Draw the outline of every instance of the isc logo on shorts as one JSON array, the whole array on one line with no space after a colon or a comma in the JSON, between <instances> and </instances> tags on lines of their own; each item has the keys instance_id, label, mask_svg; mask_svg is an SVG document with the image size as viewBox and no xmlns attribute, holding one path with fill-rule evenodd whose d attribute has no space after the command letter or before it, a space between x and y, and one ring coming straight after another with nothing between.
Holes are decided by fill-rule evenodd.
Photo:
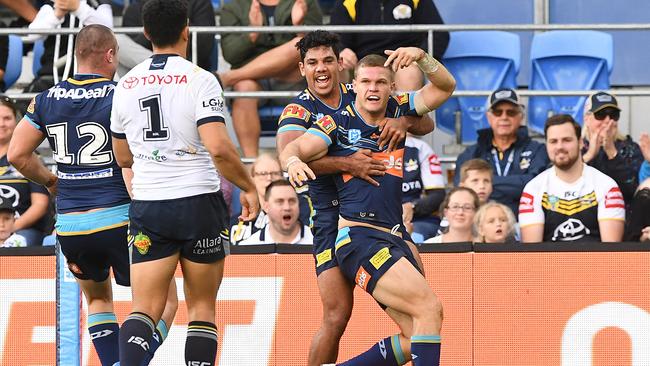
<instances>
[{"instance_id":1,"label":"isc logo on shorts","mask_svg":"<svg viewBox=\"0 0 650 366\"><path fill-rule=\"evenodd\" d=\"M358 286L365 290L366 290L368 283L371 279L371 275L367 273L363 267L360 267L356 275L355 281Z\"/></svg>"}]
</instances>

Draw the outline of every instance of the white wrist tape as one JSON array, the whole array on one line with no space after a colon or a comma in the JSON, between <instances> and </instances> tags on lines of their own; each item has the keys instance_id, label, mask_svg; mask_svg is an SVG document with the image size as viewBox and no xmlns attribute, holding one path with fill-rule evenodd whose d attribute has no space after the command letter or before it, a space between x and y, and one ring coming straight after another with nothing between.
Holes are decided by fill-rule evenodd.
<instances>
[{"instance_id":1,"label":"white wrist tape","mask_svg":"<svg viewBox=\"0 0 650 366\"><path fill-rule=\"evenodd\" d=\"M439 62L434 58L430 55L425 53L425 56L421 59L417 61L416 62L419 68L426 74L431 74L436 72L439 68Z\"/></svg>"}]
</instances>

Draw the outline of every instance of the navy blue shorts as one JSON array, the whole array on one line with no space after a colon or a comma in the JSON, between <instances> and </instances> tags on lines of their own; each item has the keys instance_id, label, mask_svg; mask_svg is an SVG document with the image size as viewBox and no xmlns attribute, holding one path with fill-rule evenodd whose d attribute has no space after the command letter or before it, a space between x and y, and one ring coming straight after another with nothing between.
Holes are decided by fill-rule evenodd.
<instances>
[{"instance_id":1,"label":"navy blue shorts","mask_svg":"<svg viewBox=\"0 0 650 366\"><path fill-rule=\"evenodd\" d=\"M398 236L375 229L364 227L346 227L339 230L336 240L336 256L338 264L348 281L357 285L370 294L372 294L378 280L385 274L387 270L401 258L405 257L417 270L421 272L412 252L404 240Z\"/></svg>"},{"instance_id":2,"label":"navy blue shorts","mask_svg":"<svg viewBox=\"0 0 650 366\"><path fill-rule=\"evenodd\" d=\"M119 285L130 286L129 255L127 240L127 229L129 204L81 214L62 214L58 215L56 226L57 232L57 239L66 258L69 269L77 279L92 280L98 282L104 281L108 278L111 267L116 281Z\"/></svg>"},{"instance_id":3,"label":"navy blue shorts","mask_svg":"<svg viewBox=\"0 0 650 366\"><path fill-rule=\"evenodd\" d=\"M133 201L130 208L129 243L131 254L131 263L145 262L168 257L180 252L181 257L197 263L213 263L225 257L225 246L228 240L228 212L221 192L174 199L151 201Z\"/></svg>"},{"instance_id":4,"label":"navy blue shorts","mask_svg":"<svg viewBox=\"0 0 650 366\"><path fill-rule=\"evenodd\" d=\"M313 246L313 253L315 261L316 274L317 276L324 271L339 266L335 254L335 244L338 231L339 210L337 206L326 209L317 209L314 219L314 225L312 229L314 235Z\"/></svg>"}]
</instances>

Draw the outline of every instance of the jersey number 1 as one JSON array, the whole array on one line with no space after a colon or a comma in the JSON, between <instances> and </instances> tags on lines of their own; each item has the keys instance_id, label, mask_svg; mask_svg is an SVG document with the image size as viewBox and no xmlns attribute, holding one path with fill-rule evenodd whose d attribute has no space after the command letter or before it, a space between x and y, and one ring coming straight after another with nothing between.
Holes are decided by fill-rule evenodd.
<instances>
[{"instance_id":1,"label":"jersey number 1","mask_svg":"<svg viewBox=\"0 0 650 366\"><path fill-rule=\"evenodd\" d=\"M169 139L169 129L164 126L160 104L160 95L156 94L139 100L140 106L140 110L147 113L148 121L148 128L145 128L143 137L144 141L161 141Z\"/></svg>"}]
</instances>

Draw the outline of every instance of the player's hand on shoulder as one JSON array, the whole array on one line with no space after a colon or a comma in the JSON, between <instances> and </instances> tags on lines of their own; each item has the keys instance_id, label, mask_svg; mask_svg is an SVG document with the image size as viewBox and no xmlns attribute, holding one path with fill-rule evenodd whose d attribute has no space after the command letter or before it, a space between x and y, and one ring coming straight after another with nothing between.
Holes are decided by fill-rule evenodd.
<instances>
[{"instance_id":1,"label":"player's hand on shoulder","mask_svg":"<svg viewBox=\"0 0 650 366\"><path fill-rule=\"evenodd\" d=\"M290 183L295 187L299 187L303 185L307 181L310 179L315 179L315 175L311 169L306 164L296 157L293 157L288 160L287 165L287 169Z\"/></svg>"},{"instance_id":2,"label":"player's hand on shoulder","mask_svg":"<svg viewBox=\"0 0 650 366\"><path fill-rule=\"evenodd\" d=\"M370 150L366 149L362 149L347 157L347 172L355 177L362 179L375 186L379 186L379 183L371 177L376 176L384 176L386 168L383 162L373 158Z\"/></svg>"},{"instance_id":3,"label":"player's hand on shoulder","mask_svg":"<svg viewBox=\"0 0 650 366\"><path fill-rule=\"evenodd\" d=\"M425 53L422 49L415 47L401 47L394 50L384 50L385 54L388 56L387 60L384 65L386 67L392 67L393 71L398 71L399 69L409 67L412 63L417 61L424 57Z\"/></svg>"},{"instance_id":4,"label":"player's hand on shoulder","mask_svg":"<svg viewBox=\"0 0 650 366\"><path fill-rule=\"evenodd\" d=\"M242 209L241 215L237 218L242 221L250 221L255 219L259 215L260 206L257 191L253 188L252 190L246 191L242 191L240 194L240 201Z\"/></svg>"},{"instance_id":5,"label":"player's hand on shoulder","mask_svg":"<svg viewBox=\"0 0 650 366\"><path fill-rule=\"evenodd\" d=\"M408 121L403 117L398 118L387 118L380 122L379 126L381 133L378 142L379 147L382 148L386 145L389 152L394 150L406 137L409 126Z\"/></svg>"}]
</instances>

